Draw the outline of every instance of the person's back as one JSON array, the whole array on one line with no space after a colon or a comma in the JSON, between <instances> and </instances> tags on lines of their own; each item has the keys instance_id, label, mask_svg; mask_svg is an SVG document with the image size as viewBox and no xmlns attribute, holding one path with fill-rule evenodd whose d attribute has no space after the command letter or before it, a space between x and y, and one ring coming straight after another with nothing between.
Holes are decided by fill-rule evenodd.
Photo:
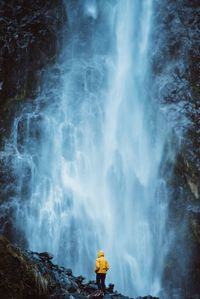
<instances>
[{"instance_id":1,"label":"person's back","mask_svg":"<svg viewBox=\"0 0 200 299\"><path fill-rule=\"evenodd\" d=\"M98 258L96 260L96 266L95 270L96 274L96 281L99 289L105 291L105 281L107 270L109 269L109 265L108 262L104 256L104 253L101 249L98 254Z\"/></svg>"}]
</instances>

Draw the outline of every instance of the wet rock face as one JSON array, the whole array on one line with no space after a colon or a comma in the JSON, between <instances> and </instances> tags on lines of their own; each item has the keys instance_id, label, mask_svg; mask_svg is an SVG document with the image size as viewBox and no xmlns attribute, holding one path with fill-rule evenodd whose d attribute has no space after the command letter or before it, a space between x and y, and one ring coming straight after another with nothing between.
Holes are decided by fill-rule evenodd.
<instances>
[{"instance_id":1,"label":"wet rock face","mask_svg":"<svg viewBox=\"0 0 200 299\"><path fill-rule=\"evenodd\" d=\"M14 1L1 1L0 7L1 17L0 21L1 35L0 46L1 44L1 65L0 63L1 70L0 76L1 88L1 99L11 97L28 92L29 96L34 94L38 81L37 72L54 60L61 46L61 42L60 35L64 20L65 17L63 4L62 0L46 1Z\"/></svg>"},{"instance_id":2,"label":"wet rock face","mask_svg":"<svg viewBox=\"0 0 200 299\"><path fill-rule=\"evenodd\" d=\"M162 5L158 4L154 19L156 25L153 34L154 39L156 43L156 51L154 51L152 64L154 75L154 79L156 87L156 97L164 106L167 111L166 116L178 134L182 134L185 138L184 143L192 141L196 143L195 150L199 147L197 145L198 139L197 132L200 113L200 79L199 75L200 67L200 57L199 53L200 45L199 35L200 11L200 5L198 2L186 0L173 1L169 0L164 0ZM188 152L191 148L192 144L188 144Z\"/></svg>"},{"instance_id":3,"label":"wet rock face","mask_svg":"<svg viewBox=\"0 0 200 299\"><path fill-rule=\"evenodd\" d=\"M0 147L3 137L9 136L9 129L11 121L18 107L23 100L34 99L37 95L37 89L42 79L42 70L49 65L53 63L59 54L62 47L62 37L66 16L64 6L62 0L44 1L39 0L35 1L27 1L13 0L7 1L2 0L0 3L0 88L0 108L1 112L0 123L0 136L1 138Z\"/></svg>"},{"instance_id":4,"label":"wet rock face","mask_svg":"<svg viewBox=\"0 0 200 299\"><path fill-rule=\"evenodd\" d=\"M200 113L200 41L199 37L200 31L200 1L181 0L177 1L168 0L164 0L161 6L159 0L154 20L156 25L153 34L156 44L156 49L153 54L152 62L153 74L153 81L155 85L155 92L154 96L158 101L164 116L173 129L173 135L171 138L171 145L166 146L164 166L162 173L168 185L169 195L170 200L169 205L170 206L168 228L172 231L173 247L166 262L166 268L164 272L164 285L169 287L169 289L178 288L185 288L186 296L191 294L200 293L200 266L199 259L200 245L199 241L200 229ZM173 156L172 152L176 152L176 156Z\"/></svg>"},{"instance_id":5,"label":"wet rock face","mask_svg":"<svg viewBox=\"0 0 200 299\"><path fill-rule=\"evenodd\" d=\"M46 0L30 0L26 1L16 0L0 0L0 174L1 178L0 183L0 202L1 208L5 202L6 206L1 209L0 222L0 232L4 232L11 240L18 240L19 244L26 244L24 237L15 227L13 223L14 215L14 211L9 199L13 197L15 192L15 178L12 172L12 168L9 157L6 163L5 153L7 152L8 157L13 154L13 149L7 149L3 154L1 151L4 147L4 143L10 135L14 117L22 110L25 103L32 107L42 81L44 69L53 64L58 57L62 47L62 40L66 26L67 19L63 0L54 0L50 1ZM28 179L28 173L23 172ZM24 129L22 125L18 130ZM23 139L18 142L23 144Z\"/></svg>"},{"instance_id":6,"label":"wet rock face","mask_svg":"<svg viewBox=\"0 0 200 299\"><path fill-rule=\"evenodd\" d=\"M45 299L49 298L54 299L84 299L88 298L93 299L101 299L104 297L107 299L130 299L113 290L114 286L112 283L107 289L105 296L102 292L98 290L95 281L88 280L82 276L74 277L71 269L66 269L52 263L53 256L47 252L40 253L28 251L23 251L10 243L4 236L0 235L0 299L9 299L13 298L18 299ZM140 297L137 299L159 299L148 296L146 297Z\"/></svg>"}]
</instances>

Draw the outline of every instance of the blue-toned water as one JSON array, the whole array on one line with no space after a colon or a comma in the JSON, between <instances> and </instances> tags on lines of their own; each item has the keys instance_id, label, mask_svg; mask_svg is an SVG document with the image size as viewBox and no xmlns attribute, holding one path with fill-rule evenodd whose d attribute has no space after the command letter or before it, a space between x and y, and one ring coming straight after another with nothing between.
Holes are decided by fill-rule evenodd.
<instances>
[{"instance_id":1,"label":"blue-toned water","mask_svg":"<svg viewBox=\"0 0 200 299\"><path fill-rule=\"evenodd\" d=\"M167 193L164 181L159 175L167 129L163 119L152 101L151 66L151 53L156 45L150 36L153 29L154 0L98 0L72 1L66 1L67 23L64 33L65 44L61 55L55 65L46 71L40 94L35 103L24 108L23 112L14 122L11 140L15 153L12 161L15 174L18 178L17 196L15 197L16 225L23 230L32 250L53 252L56 262L72 267L76 275L81 274L94 279L94 263L98 249L103 249L110 264L107 282L112 281L119 291L131 296L151 294L156 295L160 290L165 258L169 247L166 241Z\"/></svg>"}]
</instances>

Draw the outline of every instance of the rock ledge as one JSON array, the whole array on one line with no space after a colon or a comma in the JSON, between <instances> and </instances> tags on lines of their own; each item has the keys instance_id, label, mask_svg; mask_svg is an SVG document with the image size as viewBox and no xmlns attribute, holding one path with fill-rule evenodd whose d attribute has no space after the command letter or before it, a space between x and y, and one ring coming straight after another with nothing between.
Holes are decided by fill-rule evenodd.
<instances>
[{"instance_id":1,"label":"rock ledge","mask_svg":"<svg viewBox=\"0 0 200 299\"><path fill-rule=\"evenodd\" d=\"M95 281L88 280L82 276L75 277L72 272L72 270L61 267L52 263L53 255L47 252L39 253L20 249L12 244L2 235L0 235L0 298L5 299L49 299L99 299L103 297L107 299L128 299L128 297L124 296L116 291L114 291L114 285L110 284L108 287L104 296L98 290ZM141 299L159 299L151 296L147 296L145 297L138 297Z\"/></svg>"}]
</instances>

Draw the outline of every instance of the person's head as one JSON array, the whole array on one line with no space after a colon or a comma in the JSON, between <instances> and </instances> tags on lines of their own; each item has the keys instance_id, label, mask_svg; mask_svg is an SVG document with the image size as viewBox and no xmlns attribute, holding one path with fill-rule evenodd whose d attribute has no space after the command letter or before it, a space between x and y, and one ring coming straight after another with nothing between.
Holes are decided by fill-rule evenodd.
<instances>
[{"instance_id":1,"label":"person's head","mask_svg":"<svg viewBox=\"0 0 200 299\"><path fill-rule=\"evenodd\" d=\"M105 256L104 255L103 249L102 251L101 249L98 253L98 258L101 257Z\"/></svg>"}]
</instances>

